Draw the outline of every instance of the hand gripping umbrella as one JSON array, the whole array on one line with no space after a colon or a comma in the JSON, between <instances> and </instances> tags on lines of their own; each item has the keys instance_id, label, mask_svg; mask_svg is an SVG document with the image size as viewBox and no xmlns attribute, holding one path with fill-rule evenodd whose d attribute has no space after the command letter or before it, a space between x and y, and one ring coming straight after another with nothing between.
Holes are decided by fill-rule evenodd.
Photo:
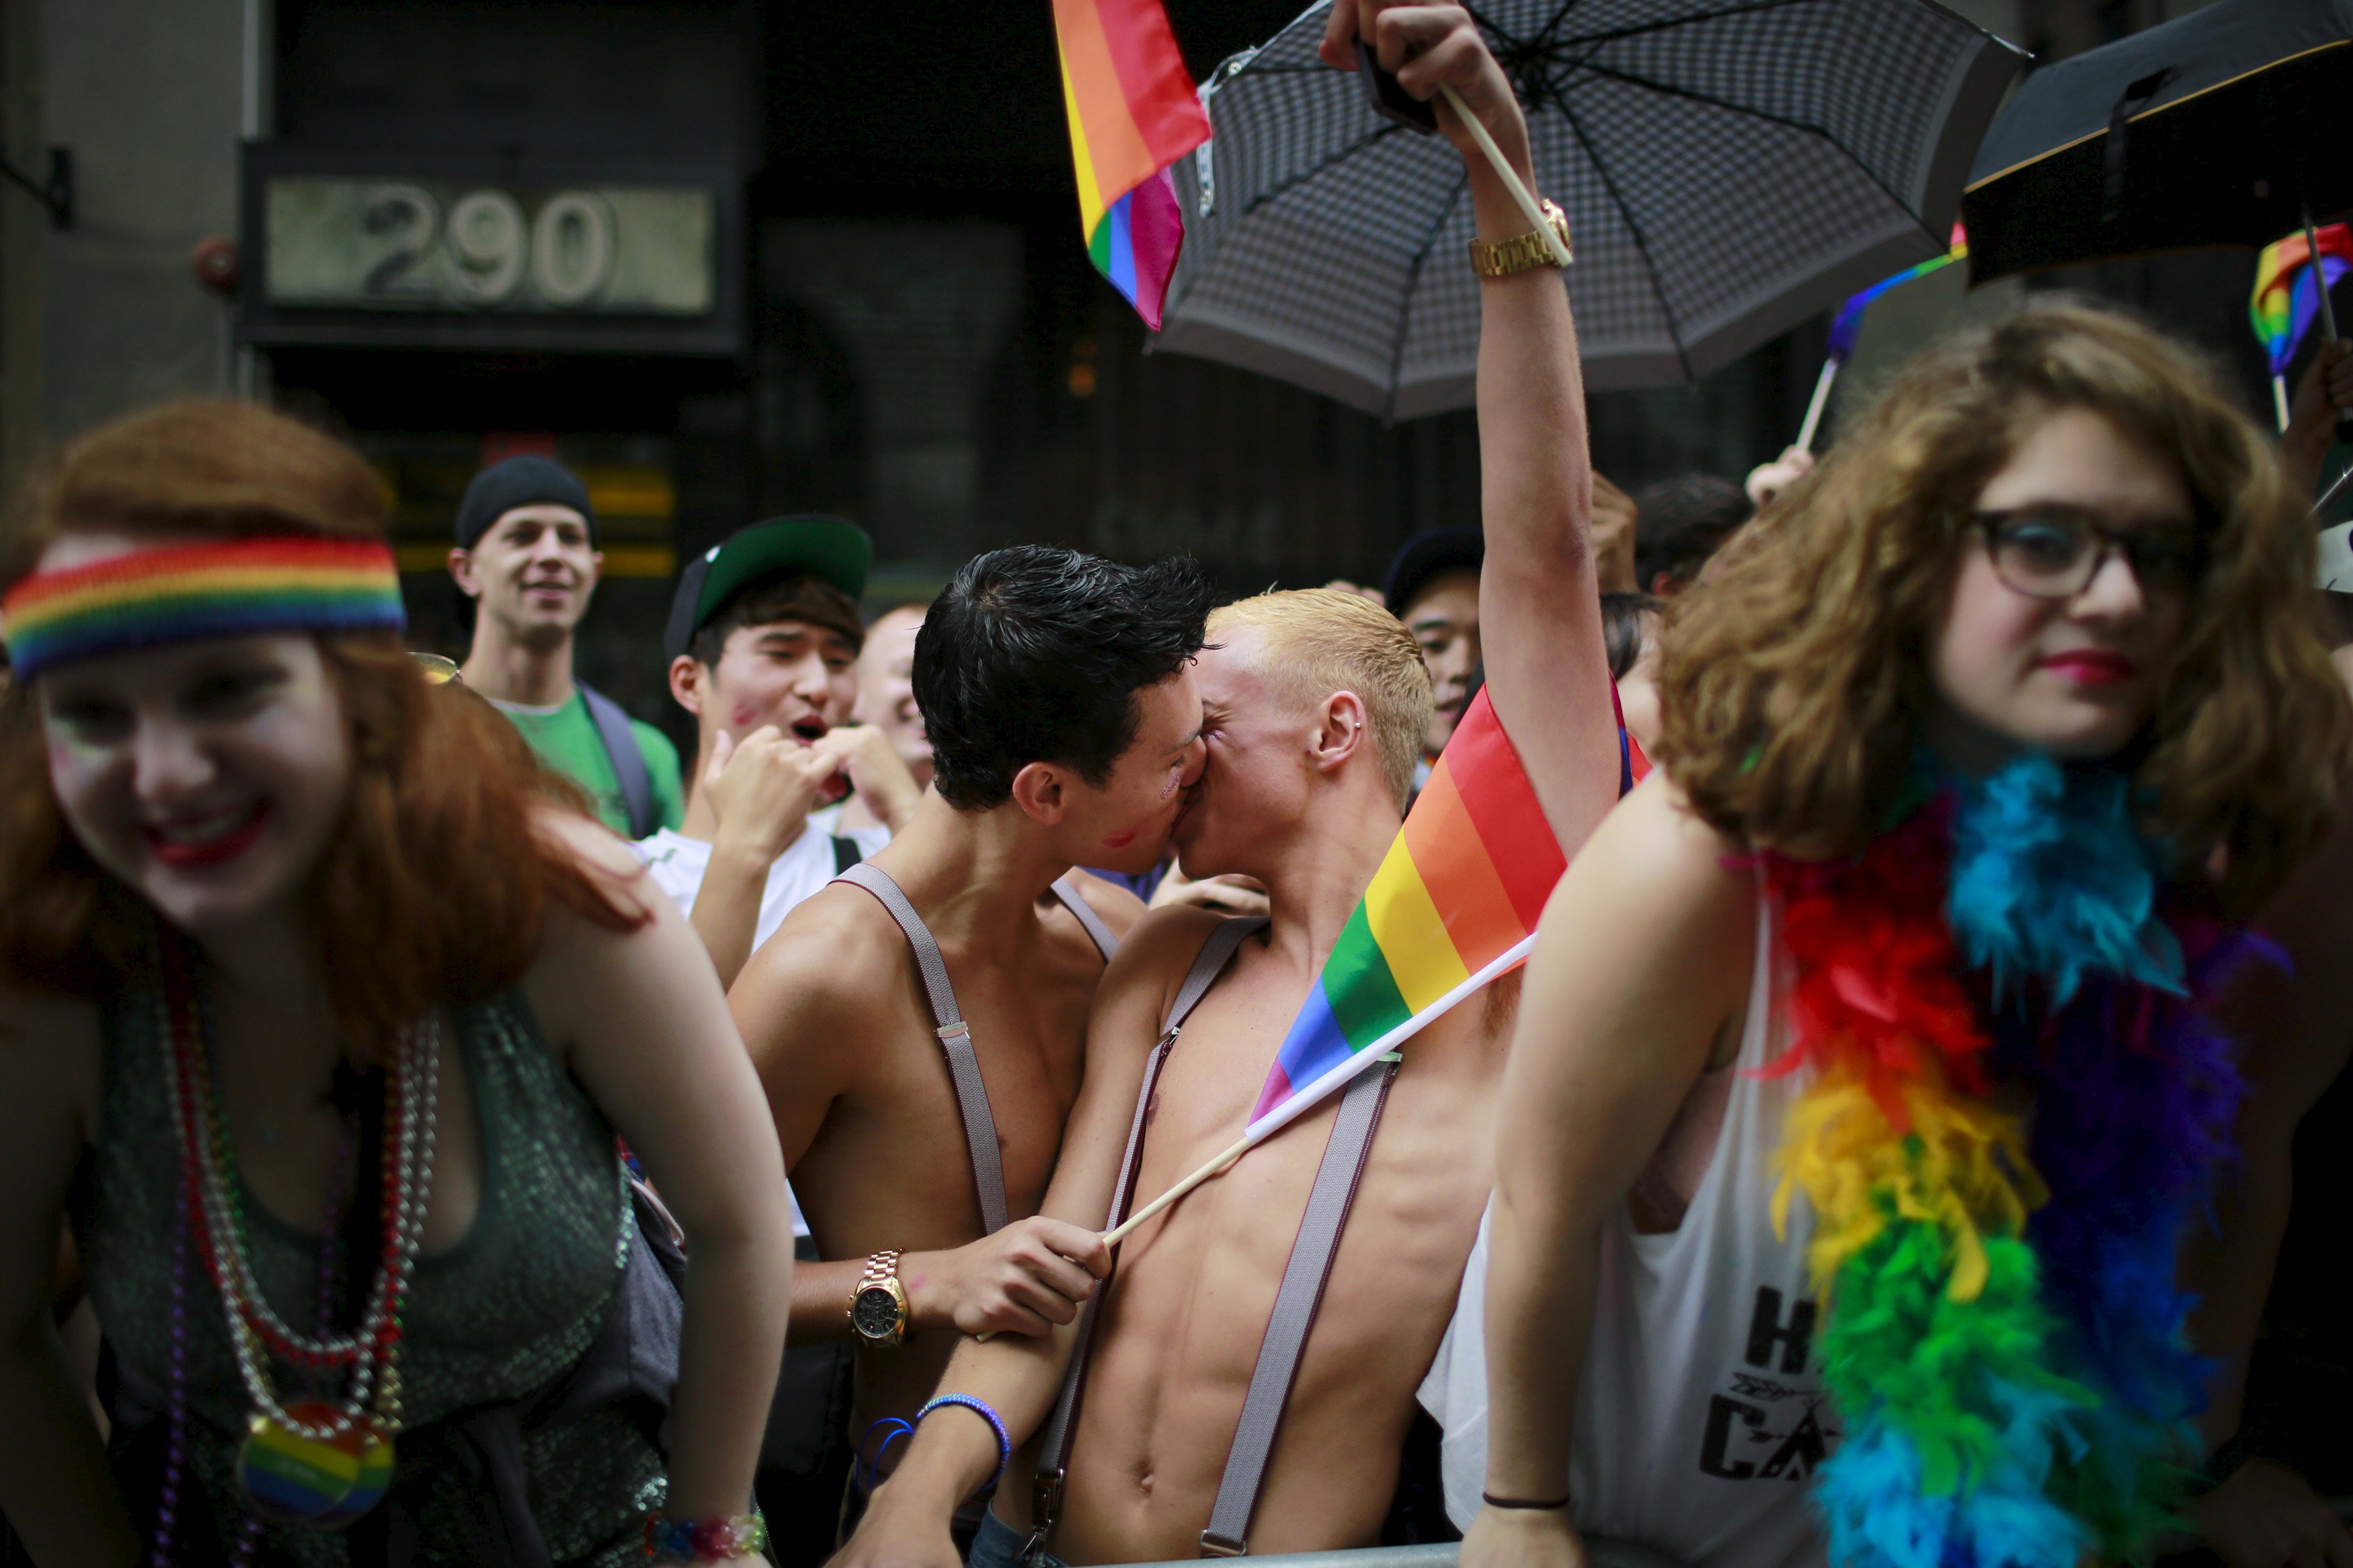
<instances>
[{"instance_id":1,"label":"hand gripping umbrella","mask_svg":"<svg viewBox=\"0 0 2353 1568\"><path fill-rule=\"evenodd\" d=\"M1946 251L1968 161L2023 57L1927 0L1477 0L1471 8L1526 108L1538 187L1568 214L1577 258L1567 274L1588 386L1665 384L1703 375L1889 273ZM1463 259L1473 222L1463 170L1451 147L1376 114L1356 79L1316 59L1327 0L1322 0L1263 46L1226 61L1201 89L1214 139L1172 169L1187 230L1157 347L1241 364L1394 419L1469 405L1472 396L1479 316L1477 280Z\"/></svg>"}]
</instances>

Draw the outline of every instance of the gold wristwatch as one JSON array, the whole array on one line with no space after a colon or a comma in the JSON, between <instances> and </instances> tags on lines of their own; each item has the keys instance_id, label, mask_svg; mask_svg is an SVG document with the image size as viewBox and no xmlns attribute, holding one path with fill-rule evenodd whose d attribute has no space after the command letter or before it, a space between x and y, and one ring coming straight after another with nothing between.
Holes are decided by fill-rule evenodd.
<instances>
[{"instance_id":1,"label":"gold wristwatch","mask_svg":"<svg viewBox=\"0 0 2353 1568\"><path fill-rule=\"evenodd\" d=\"M882 1250L871 1256L852 1297L848 1315L854 1332L864 1343L880 1347L897 1347L903 1342L910 1314L908 1299L897 1277L899 1250Z\"/></svg>"},{"instance_id":2,"label":"gold wristwatch","mask_svg":"<svg viewBox=\"0 0 2353 1568\"><path fill-rule=\"evenodd\" d=\"M1504 241L1490 244L1474 239L1468 244L1472 269L1482 278L1503 278L1542 266L1559 266L1546 242L1544 230L1533 230ZM1563 252L1574 257L1567 215L1553 202L1546 199L1539 204L1550 231L1559 238Z\"/></svg>"}]
</instances>

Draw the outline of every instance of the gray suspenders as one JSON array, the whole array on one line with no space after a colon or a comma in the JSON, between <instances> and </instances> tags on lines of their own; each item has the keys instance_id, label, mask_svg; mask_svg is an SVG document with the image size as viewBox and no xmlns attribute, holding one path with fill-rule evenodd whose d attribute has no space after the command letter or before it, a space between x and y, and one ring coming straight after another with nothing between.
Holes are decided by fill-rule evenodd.
<instances>
[{"instance_id":1,"label":"gray suspenders","mask_svg":"<svg viewBox=\"0 0 2353 1568\"><path fill-rule=\"evenodd\" d=\"M985 1233L992 1234L1008 1224L999 1144L979 1065L970 1041L968 1024L962 1017L940 949L919 914L892 878L869 862L848 867L835 880L857 885L877 899L901 927L913 951L959 1104ZM1052 884L1052 891L1080 922L1108 963L1116 947L1117 940L1065 877Z\"/></svg>"},{"instance_id":2,"label":"gray suspenders","mask_svg":"<svg viewBox=\"0 0 2353 1568\"><path fill-rule=\"evenodd\" d=\"M1203 1556L1243 1555L1249 1522L1282 1413L1399 1058L1393 1054L1350 1083L1325 1149L1269 1322L1202 1545ZM1184 1022L1248 937L1268 923L1261 918L1229 920L1210 934L1172 1002L1162 1035L1148 1059L1107 1224L1117 1224L1129 1212L1148 1104ZM1033 1526L1023 1557L1042 1545L1057 1517L1097 1312L1111 1285L1108 1279L1082 1309L1069 1367L1040 1445L1033 1496Z\"/></svg>"}]
</instances>

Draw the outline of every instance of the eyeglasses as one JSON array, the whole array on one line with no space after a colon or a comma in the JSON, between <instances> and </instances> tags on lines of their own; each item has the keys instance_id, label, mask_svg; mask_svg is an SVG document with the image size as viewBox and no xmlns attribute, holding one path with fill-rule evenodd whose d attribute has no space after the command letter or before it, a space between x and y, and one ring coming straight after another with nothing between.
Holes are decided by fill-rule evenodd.
<instances>
[{"instance_id":1,"label":"eyeglasses","mask_svg":"<svg viewBox=\"0 0 2353 1568\"><path fill-rule=\"evenodd\" d=\"M2122 553L2146 593L2186 593L2195 587L2206 566L2205 546L2192 530L2177 527L2125 530L2113 527L2091 513L2064 507L2042 505L1977 513L1973 522L1984 534L1992 564L2004 584L2025 595L2048 600L2071 599L2089 586L2112 553Z\"/></svg>"}]
</instances>

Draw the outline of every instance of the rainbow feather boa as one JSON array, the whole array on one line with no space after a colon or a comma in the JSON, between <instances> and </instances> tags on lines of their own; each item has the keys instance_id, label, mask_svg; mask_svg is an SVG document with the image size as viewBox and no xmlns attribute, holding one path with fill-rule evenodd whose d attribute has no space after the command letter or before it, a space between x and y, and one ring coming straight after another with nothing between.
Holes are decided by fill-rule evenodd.
<instances>
[{"instance_id":1,"label":"rainbow feather boa","mask_svg":"<svg viewBox=\"0 0 2353 1568\"><path fill-rule=\"evenodd\" d=\"M1801 1190L1817 1215L1810 1264L1829 1311L1822 1367L1846 1433L1818 1482L1834 1563L1865 1568L2074 1568L2086 1555L2132 1556L2168 1518L2205 1367L2186 1347L2174 1247L2210 1167L2225 1154L2240 1087L2229 1043L2200 1023L2192 1003L2251 940L2162 901L2166 856L2135 831L2129 781L2107 768L2066 768L2037 756L1978 783L1924 782L1903 819L1855 860L1825 865L1766 855L1793 972L1790 1047L1771 1070L1816 1069L1788 1117L1777 1221Z\"/></svg>"}]
</instances>

